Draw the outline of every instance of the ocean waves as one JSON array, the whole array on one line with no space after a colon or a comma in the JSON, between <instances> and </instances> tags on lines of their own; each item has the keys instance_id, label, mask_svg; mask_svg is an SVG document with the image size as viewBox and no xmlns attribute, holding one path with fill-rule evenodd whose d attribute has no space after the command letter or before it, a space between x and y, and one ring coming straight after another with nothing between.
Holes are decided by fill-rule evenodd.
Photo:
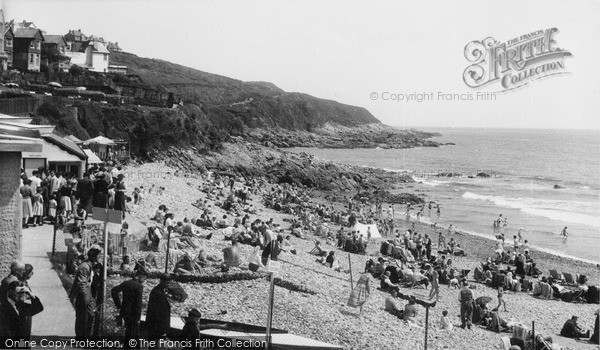
<instances>
[{"instance_id":1,"label":"ocean waves","mask_svg":"<svg viewBox=\"0 0 600 350\"><path fill-rule=\"evenodd\" d=\"M560 221L581 224L596 228L600 228L600 217L598 211L598 202L589 202L558 200L524 197L510 197L490 195L483 195L467 191L463 193L462 198L469 200L487 201L499 207L516 209L528 214Z\"/></svg>"}]
</instances>

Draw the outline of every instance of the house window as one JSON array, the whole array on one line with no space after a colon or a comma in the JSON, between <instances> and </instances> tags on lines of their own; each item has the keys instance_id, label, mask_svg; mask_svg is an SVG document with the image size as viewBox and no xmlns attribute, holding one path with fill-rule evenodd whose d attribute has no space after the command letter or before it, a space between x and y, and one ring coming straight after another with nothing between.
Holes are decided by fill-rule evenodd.
<instances>
[{"instance_id":1,"label":"house window","mask_svg":"<svg viewBox=\"0 0 600 350\"><path fill-rule=\"evenodd\" d=\"M7 47L11 47L13 46L12 43L12 38L6 38L6 45Z\"/></svg>"},{"instance_id":2,"label":"house window","mask_svg":"<svg viewBox=\"0 0 600 350\"><path fill-rule=\"evenodd\" d=\"M30 49L35 49L35 42L33 41L31 42L30 43Z\"/></svg>"},{"instance_id":3,"label":"house window","mask_svg":"<svg viewBox=\"0 0 600 350\"><path fill-rule=\"evenodd\" d=\"M38 54L36 54L35 65L38 66L40 65L40 55Z\"/></svg>"},{"instance_id":4,"label":"house window","mask_svg":"<svg viewBox=\"0 0 600 350\"><path fill-rule=\"evenodd\" d=\"M103 56L104 61L108 61L108 56L109 55L105 54Z\"/></svg>"},{"instance_id":5,"label":"house window","mask_svg":"<svg viewBox=\"0 0 600 350\"><path fill-rule=\"evenodd\" d=\"M60 48L60 53L64 54L65 52L65 48L66 47L62 46Z\"/></svg>"},{"instance_id":6,"label":"house window","mask_svg":"<svg viewBox=\"0 0 600 350\"><path fill-rule=\"evenodd\" d=\"M29 63L33 64L34 59L34 55L32 54L30 54L30 56Z\"/></svg>"},{"instance_id":7,"label":"house window","mask_svg":"<svg viewBox=\"0 0 600 350\"><path fill-rule=\"evenodd\" d=\"M36 41L36 49L40 50L41 48L41 41Z\"/></svg>"}]
</instances>

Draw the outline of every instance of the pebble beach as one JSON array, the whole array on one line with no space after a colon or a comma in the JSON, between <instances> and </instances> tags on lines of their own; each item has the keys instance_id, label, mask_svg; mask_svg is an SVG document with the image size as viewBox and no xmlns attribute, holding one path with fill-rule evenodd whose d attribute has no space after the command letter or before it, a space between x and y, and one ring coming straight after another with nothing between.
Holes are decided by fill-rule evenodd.
<instances>
[{"instance_id":1,"label":"pebble beach","mask_svg":"<svg viewBox=\"0 0 600 350\"><path fill-rule=\"evenodd\" d=\"M376 289L380 281L372 279L371 294L360 317L358 311L345 305L351 290L351 279L356 282L368 259L378 257L382 239L370 239L366 255L351 254L341 251L321 238L308 235L305 240L292 236L291 241L298 253L283 252L280 256L281 271L277 276L317 293L303 293L279 287L275 288L273 327L286 330L291 333L342 346L346 349L415 349L424 347L425 328L401 320L384 310L384 301L389 294ZM181 283L189 297L184 303L172 302L172 315L186 316L189 309L196 308L207 318L261 325L267 325L267 308L269 281L265 273L265 278L224 283ZM127 166L124 170L129 193L135 187L165 187L163 193L146 194L141 204L131 206L131 216L142 222L148 222L160 204L166 205L175 215L175 221L199 217L202 212L191 204L206 199L206 194L198 189L204 183L199 175L177 174L176 170L160 163ZM499 313L503 319L517 321L529 327L534 321L536 332L553 338L555 342L573 349L598 349L597 345L558 336L563 323L573 315L578 315L580 327L593 330L595 315L598 305L569 303L552 300L543 300L522 292L506 292L505 299L508 311ZM460 328L458 290L440 284L440 300L429 310L428 349L501 349L501 336L509 336L508 332L499 334L477 327L470 330ZM592 264L549 254L533 249L532 256L546 276L549 269L587 275L590 285L600 283L598 268ZM453 261L458 268L472 270L494 253L494 242L484 238L457 232L446 238L454 238L468 255ZM283 235L288 236L291 216L265 207L259 195L251 195L250 203L259 210L250 219L272 220L284 229ZM322 250L335 251L343 271L337 272L315 261L315 256L309 253L313 247L315 238L321 241ZM213 239L200 241L202 246L210 255L221 256L221 250L230 244L219 230L213 230ZM491 306L497 302L495 290L483 284L474 283L473 297L492 296ZM455 326L453 330L439 330L438 322L443 310L448 310L450 318ZM401 292L426 299L430 291L422 288L401 288ZM436 246L437 236L430 225L416 223L417 232L429 234ZM403 231L413 225L402 217L397 220L396 227ZM144 301L157 280L150 279L145 282ZM324 193L314 192L313 202L327 203ZM252 246L239 245L245 260L252 251ZM221 217L226 212L212 204L213 216ZM109 282L109 287L120 281L121 277L113 277ZM425 309L419 305L419 318L425 319ZM406 301L398 299L399 304L404 305ZM249 265L243 260L242 269ZM190 250L190 256L195 257L194 251ZM333 226L334 233L340 227Z\"/></svg>"}]
</instances>

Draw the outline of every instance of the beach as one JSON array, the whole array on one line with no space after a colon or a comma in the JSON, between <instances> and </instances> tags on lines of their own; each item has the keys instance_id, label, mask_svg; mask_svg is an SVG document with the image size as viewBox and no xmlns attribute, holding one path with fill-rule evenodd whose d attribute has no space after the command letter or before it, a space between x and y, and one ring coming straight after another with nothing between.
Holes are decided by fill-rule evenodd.
<instances>
[{"instance_id":1,"label":"beach","mask_svg":"<svg viewBox=\"0 0 600 350\"><path fill-rule=\"evenodd\" d=\"M376 289L380 281L372 279L371 294L364 308L362 316L358 316L358 310L345 306L351 290L350 276L356 282L368 259L378 257L381 239L373 239L368 243L367 255L348 254L339 250L334 246L326 244L324 239L308 235L305 240L292 236L291 240L298 253L283 252L280 256L282 267L278 277L304 287L316 294L298 292L279 287L275 288L273 327L287 330L291 333L343 346L348 349L409 349L423 347L425 335L424 328L409 324L384 311L384 301L389 294ZM183 303L172 302L172 315L185 316L190 308L198 308L207 318L263 325L267 323L268 280L265 274L265 278L225 283L186 283L182 285L190 297ZM166 188L161 195L155 193L146 195L142 204L131 206L132 215L141 221L148 221L161 203L176 215L175 220L199 217L201 212L191 204L206 198L206 194L198 189L204 183L199 174L176 174L176 170L159 163L149 163L139 166L130 166L124 169L128 189L143 186L146 190L152 186ZM556 342L574 349L596 349L596 345L564 338L557 335L565 321L573 315L579 315L579 324L586 329L593 329L594 314L599 305L567 303L560 301L538 299L529 294L506 292L505 296L508 312L500 312L501 317L507 320L514 320L528 326L535 320L535 331L551 337ZM469 330L460 329L458 290L440 285L440 301L429 312L428 349L500 349L501 336L509 336L508 332L499 334L477 327ZM588 275L590 285L599 283L598 270L595 265L538 251L532 249L532 256L546 276L549 269ZM451 235L465 250L468 256L455 260L454 264L460 269L473 269L493 254L495 243L491 240L465 233ZM320 240L322 249L334 251L344 271L352 266L352 274L334 271L315 261L315 256L309 253L314 246L313 238ZM289 235L289 215L266 208L261 202L261 196L252 195L250 201L259 211L250 218L271 219L285 229L283 235ZM215 229L212 240L201 240L202 246L209 254L221 256L221 249L231 244ZM483 284L472 283L474 297L491 296L493 305L497 302L495 290ZM452 331L438 330L438 322L443 310L448 310L449 316L455 327ZM435 246L437 238L429 224L416 223L417 232L431 235ZM427 297L430 290L401 288L401 292L423 298ZM326 203L325 193L313 192L312 201ZM157 281L149 279L145 284L144 292L146 297ZM240 245L244 260L251 254L252 246ZM413 225L399 218L396 225L402 231ZM218 217L226 212L212 205L213 214ZM418 307L419 317L425 319L425 308ZM108 282L114 284L123 278L114 277ZM407 302L397 299L402 306ZM247 261L243 260L242 266L247 266Z\"/></svg>"}]
</instances>

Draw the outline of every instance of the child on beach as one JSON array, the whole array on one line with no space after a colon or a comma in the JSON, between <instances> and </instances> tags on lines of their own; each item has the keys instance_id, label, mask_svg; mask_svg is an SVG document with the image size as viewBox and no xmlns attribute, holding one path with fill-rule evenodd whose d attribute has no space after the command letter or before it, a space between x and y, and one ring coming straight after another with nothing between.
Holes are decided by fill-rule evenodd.
<instances>
[{"instance_id":1,"label":"child on beach","mask_svg":"<svg viewBox=\"0 0 600 350\"><path fill-rule=\"evenodd\" d=\"M442 315L440 319L440 329L445 330L451 330L453 329L453 325L448 316L448 312L447 310L443 310Z\"/></svg>"},{"instance_id":2,"label":"child on beach","mask_svg":"<svg viewBox=\"0 0 600 350\"><path fill-rule=\"evenodd\" d=\"M504 310L505 312L507 311L506 307L506 303L504 299L503 298L504 290L503 292L503 287L498 287L498 296L497 294L498 300L498 305L495 309L499 309L502 304L504 306Z\"/></svg>"},{"instance_id":3,"label":"child on beach","mask_svg":"<svg viewBox=\"0 0 600 350\"><path fill-rule=\"evenodd\" d=\"M56 220L57 209L57 205L56 194L53 194L50 200L49 199L48 212L48 216L50 220L51 223L54 224Z\"/></svg>"}]
</instances>

